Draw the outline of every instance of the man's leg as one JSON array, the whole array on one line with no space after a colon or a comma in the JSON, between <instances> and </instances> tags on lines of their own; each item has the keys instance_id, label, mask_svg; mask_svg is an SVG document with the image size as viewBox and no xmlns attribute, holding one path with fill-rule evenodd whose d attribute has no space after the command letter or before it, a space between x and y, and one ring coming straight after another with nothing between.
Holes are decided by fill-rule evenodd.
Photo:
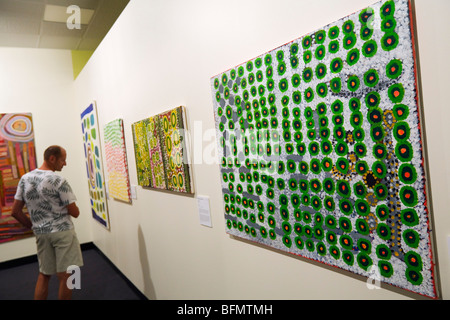
<instances>
[{"instance_id":1,"label":"man's leg","mask_svg":"<svg viewBox=\"0 0 450 320\"><path fill-rule=\"evenodd\" d=\"M71 299L73 286L67 287L67 281L73 274L68 270L73 266L82 266L83 264L80 245L76 236L76 232L72 229L56 233L55 234L55 239L57 236L57 241L54 242L56 256L57 274L59 281L59 299L65 300L66 299Z\"/></svg>"},{"instance_id":2,"label":"man's leg","mask_svg":"<svg viewBox=\"0 0 450 320\"><path fill-rule=\"evenodd\" d=\"M39 274L38 279L36 284L35 291L34 299L37 300L46 300L48 295L48 289L49 281L51 276L40 273Z\"/></svg>"},{"instance_id":3,"label":"man's leg","mask_svg":"<svg viewBox=\"0 0 450 320\"><path fill-rule=\"evenodd\" d=\"M57 274L59 281L59 288L58 299L61 300L71 300L72 294L72 289L70 289L67 285L67 281L71 274L66 272L59 272L61 273L57 273Z\"/></svg>"}]
</instances>

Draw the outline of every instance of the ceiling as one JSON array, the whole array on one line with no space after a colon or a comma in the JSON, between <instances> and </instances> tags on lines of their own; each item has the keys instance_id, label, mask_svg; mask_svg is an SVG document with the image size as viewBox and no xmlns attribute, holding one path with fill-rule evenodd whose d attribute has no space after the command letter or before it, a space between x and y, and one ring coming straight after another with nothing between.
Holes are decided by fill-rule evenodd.
<instances>
[{"instance_id":1,"label":"ceiling","mask_svg":"<svg viewBox=\"0 0 450 320\"><path fill-rule=\"evenodd\" d=\"M55 49L78 50L95 50L126 6L130 0L0 0L0 47L50 48ZM67 8L73 5L78 6L80 11L70 10L67 14ZM69 28L75 23L78 16L81 23L75 28Z\"/></svg>"}]
</instances>

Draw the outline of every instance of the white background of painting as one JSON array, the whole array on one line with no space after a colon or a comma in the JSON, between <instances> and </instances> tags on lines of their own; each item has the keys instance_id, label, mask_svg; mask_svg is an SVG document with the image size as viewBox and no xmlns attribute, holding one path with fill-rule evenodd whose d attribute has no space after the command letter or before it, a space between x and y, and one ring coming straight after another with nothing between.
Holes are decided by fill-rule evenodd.
<instances>
[{"instance_id":1,"label":"white background of painting","mask_svg":"<svg viewBox=\"0 0 450 320\"><path fill-rule=\"evenodd\" d=\"M54 51L36 51L0 48L0 65L10 69L0 73L0 86L10 88L6 95L0 95L1 112L12 110L31 111L36 124L38 153L51 141L68 145L69 163L63 173L75 187L83 214L76 226L82 242L93 241L108 257L149 299L408 299L403 291L367 289L365 282L304 260L231 238L225 234L218 164L201 163L204 157L197 157L198 153L211 154L215 148L214 131L210 77L372 4L370 0L291 0L167 1L132 0L75 82L71 81L69 53ZM118 117L123 117L131 183L137 185L131 129L131 123L180 105L186 105L188 114L188 125L192 130L194 161L193 176L196 193L209 196L213 229L199 225L196 198L137 187L137 198L131 205L109 200L111 231L107 231L90 218L87 188L84 169L79 114L94 98L97 102L100 126ZM448 17L450 2L446 0L416 0L419 46L432 195L443 297L450 299L450 259L447 253L447 236L450 232L449 197L450 172L447 168L450 158L449 144L446 139L450 134L448 102L445 95L450 85L448 55L450 47L446 33L450 28ZM0 246L0 261L32 253L35 245L30 239ZM198 143L197 137L204 138L203 143Z\"/></svg>"}]
</instances>

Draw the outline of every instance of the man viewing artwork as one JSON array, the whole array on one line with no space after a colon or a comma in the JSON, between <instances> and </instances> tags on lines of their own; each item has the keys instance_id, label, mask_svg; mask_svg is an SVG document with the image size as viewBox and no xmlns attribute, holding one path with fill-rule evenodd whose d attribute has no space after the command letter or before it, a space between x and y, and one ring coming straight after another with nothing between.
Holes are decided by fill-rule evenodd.
<instances>
[{"instance_id":1,"label":"man viewing artwork","mask_svg":"<svg viewBox=\"0 0 450 320\"><path fill-rule=\"evenodd\" d=\"M74 266L82 267L83 262L80 245L76 235L71 217L77 218L80 213L76 203L76 197L66 179L58 174L66 164L67 153L65 149L59 146L54 145L47 148L44 153L44 161L42 166L22 176L18 185L11 215L26 227L32 229L36 237L37 251L39 266L39 274L35 289L34 300L43 300L47 298L49 281L52 274L57 274L59 281L59 288L58 299L63 300L69 300L72 296L72 289L67 285L67 281L71 274L67 272L68 268ZM27 207L30 217L23 212L24 205Z\"/></svg>"}]
</instances>

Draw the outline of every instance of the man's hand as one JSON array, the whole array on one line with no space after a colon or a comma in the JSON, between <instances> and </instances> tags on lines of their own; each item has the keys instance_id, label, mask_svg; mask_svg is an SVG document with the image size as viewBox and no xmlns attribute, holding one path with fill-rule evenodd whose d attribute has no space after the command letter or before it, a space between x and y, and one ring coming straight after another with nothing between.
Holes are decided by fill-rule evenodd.
<instances>
[{"instance_id":1,"label":"man's hand","mask_svg":"<svg viewBox=\"0 0 450 320\"><path fill-rule=\"evenodd\" d=\"M24 213L23 212L23 208L25 204L23 201L17 200L15 199L13 204L12 211L12 217L16 219L16 220L27 228L31 229L32 225L30 218Z\"/></svg>"},{"instance_id":2,"label":"man's hand","mask_svg":"<svg viewBox=\"0 0 450 320\"><path fill-rule=\"evenodd\" d=\"M75 202L72 203L67 206L67 207L69 215L75 218L77 218L79 215L80 214L79 209L76 204Z\"/></svg>"}]
</instances>

